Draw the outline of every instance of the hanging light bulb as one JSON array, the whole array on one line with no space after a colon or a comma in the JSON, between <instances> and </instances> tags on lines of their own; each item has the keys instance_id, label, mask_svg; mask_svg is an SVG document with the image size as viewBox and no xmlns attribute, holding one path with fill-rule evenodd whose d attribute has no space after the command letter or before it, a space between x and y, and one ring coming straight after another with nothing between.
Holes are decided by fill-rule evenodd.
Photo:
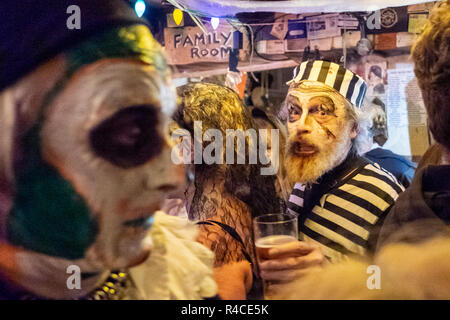
<instances>
[{"instance_id":1,"label":"hanging light bulb","mask_svg":"<svg viewBox=\"0 0 450 320\"><path fill-rule=\"evenodd\" d=\"M146 5L144 1L142 0L137 0L135 4L135 11L138 17L141 18L144 13L146 9Z\"/></svg>"},{"instance_id":2,"label":"hanging light bulb","mask_svg":"<svg viewBox=\"0 0 450 320\"><path fill-rule=\"evenodd\" d=\"M173 12L173 17L176 24L178 27L181 23L183 18L183 14L182 10L178 9L175 9Z\"/></svg>"},{"instance_id":3,"label":"hanging light bulb","mask_svg":"<svg viewBox=\"0 0 450 320\"><path fill-rule=\"evenodd\" d=\"M214 30L216 30L219 24L220 20L220 19L216 17L212 17L210 21L212 26Z\"/></svg>"}]
</instances>

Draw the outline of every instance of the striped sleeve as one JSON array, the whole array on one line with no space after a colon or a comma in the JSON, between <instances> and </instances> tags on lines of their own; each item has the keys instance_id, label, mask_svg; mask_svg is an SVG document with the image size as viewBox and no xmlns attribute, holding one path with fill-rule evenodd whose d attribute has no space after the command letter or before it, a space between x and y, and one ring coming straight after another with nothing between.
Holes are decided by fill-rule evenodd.
<instances>
[{"instance_id":1,"label":"striped sleeve","mask_svg":"<svg viewBox=\"0 0 450 320\"><path fill-rule=\"evenodd\" d=\"M287 207L289 212L295 214L300 214L301 211L304 205L304 197L305 185L304 185L300 183L296 183L290 196L289 199Z\"/></svg>"},{"instance_id":2,"label":"striped sleeve","mask_svg":"<svg viewBox=\"0 0 450 320\"><path fill-rule=\"evenodd\" d=\"M340 186L332 190L321 198L320 204L315 206L300 228L300 237L319 244L325 255L333 261L338 261L351 254L363 255L367 253L369 237L374 226L381 217L386 214L404 188L386 171L371 164L367 164L360 172Z\"/></svg>"}]
</instances>

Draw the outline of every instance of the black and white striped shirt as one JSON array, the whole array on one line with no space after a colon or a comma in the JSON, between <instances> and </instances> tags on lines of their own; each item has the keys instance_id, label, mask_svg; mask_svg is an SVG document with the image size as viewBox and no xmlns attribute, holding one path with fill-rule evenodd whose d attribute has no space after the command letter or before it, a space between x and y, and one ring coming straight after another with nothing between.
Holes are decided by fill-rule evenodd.
<instances>
[{"instance_id":1,"label":"black and white striped shirt","mask_svg":"<svg viewBox=\"0 0 450 320\"><path fill-rule=\"evenodd\" d=\"M369 237L377 224L389 210L399 195L405 189L397 181L393 175L376 164L370 162L364 158L350 157L345 164L340 166L340 171L337 175L344 178L335 179L334 172L328 175L328 180L312 186L311 188L297 182L289 198L288 211L299 215L299 240L316 243L320 246L324 254L333 262L345 259L349 254L365 255L369 247ZM323 184L328 184L324 189Z\"/></svg>"}]
</instances>

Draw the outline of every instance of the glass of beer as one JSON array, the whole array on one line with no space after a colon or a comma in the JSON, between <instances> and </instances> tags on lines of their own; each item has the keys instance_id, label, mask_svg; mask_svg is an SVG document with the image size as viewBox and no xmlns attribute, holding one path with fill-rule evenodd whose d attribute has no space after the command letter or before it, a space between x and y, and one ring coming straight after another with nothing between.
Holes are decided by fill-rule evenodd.
<instances>
[{"instance_id":1,"label":"glass of beer","mask_svg":"<svg viewBox=\"0 0 450 320\"><path fill-rule=\"evenodd\" d=\"M260 263L268 258L268 250L277 246L298 240L298 227L297 216L289 213L275 213L273 214L267 214L254 218L253 223L254 230L255 244L258 261ZM276 284L272 281L264 281L263 285L264 287L264 295L265 299L269 299L273 298L271 291L270 286Z\"/></svg>"}]
</instances>

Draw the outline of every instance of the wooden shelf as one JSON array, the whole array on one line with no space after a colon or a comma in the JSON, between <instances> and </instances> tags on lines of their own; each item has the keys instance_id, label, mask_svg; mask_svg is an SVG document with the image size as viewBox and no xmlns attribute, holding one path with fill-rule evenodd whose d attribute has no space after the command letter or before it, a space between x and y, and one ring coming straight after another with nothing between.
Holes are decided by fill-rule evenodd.
<instances>
[{"instance_id":1,"label":"wooden shelf","mask_svg":"<svg viewBox=\"0 0 450 320\"><path fill-rule=\"evenodd\" d=\"M173 78L194 78L207 77L226 74L228 70L228 63L217 63L210 62L206 63L199 63L183 65L172 65L173 71ZM301 64L303 52L296 52L294 53L285 53L289 56L290 60L272 61L266 60L259 57L253 57L252 63L245 61L240 61L238 65L238 70L245 72L256 72L294 67ZM381 51L375 49L374 53L386 56L394 56L410 53L411 47L403 47L394 49ZM328 59L327 57L336 53L342 52L342 49L334 49L330 51L321 51L321 55ZM270 56L271 59L282 58L283 56ZM354 49L352 46L348 50Z\"/></svg>"},{"instance_id":2,"label":"wooden shelf","mask_svg":"<svg viewBox=\"0 0 450 320\"><path fill-rule=\"evenodd\" d=\"M187 78L208 77L217 75L226 74L228 70L228 63L195 63L197 64L179 65L173 65L173 78ZM269 61L258 57L254 57L251 64L248 62L239 62L238 66L238 70L244 72L254 72L285 68L294 67L299 63L293 60L273 61Z\"/></svg>"}]
</instances>

